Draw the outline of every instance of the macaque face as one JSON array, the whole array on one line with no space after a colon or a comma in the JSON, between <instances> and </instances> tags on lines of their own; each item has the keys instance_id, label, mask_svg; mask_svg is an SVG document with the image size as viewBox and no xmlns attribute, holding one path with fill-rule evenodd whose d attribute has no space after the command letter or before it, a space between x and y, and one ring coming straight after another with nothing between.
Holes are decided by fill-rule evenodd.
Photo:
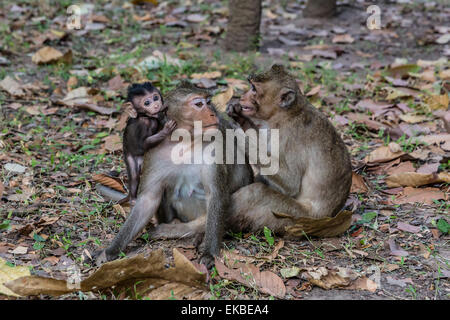
<instances>
[{"instance_id":1,"label":"macaque face","mask_svg":"<svg viewBox=\"0 0 450 320\"><path fill-rule=\"evenodd\" d=\"M242 109L241 111L242 115L249 117L253 117L261 119L267 119L271 116L276 112L276 105L278 105L278 101L274 101L279 97L271 97L275 94L276 88L271 88L270 83L260 83L252 81L249 81L250 85L250 90L248 91L241 97L240 102Z\"/></svg>"},{"instance_id":2,"label":"macaque face","mask_svg":"<svg viewBox=\"0 0 450 320\"><path fill-rule=\"evenodd\" d=\"M206 130L210 128L218 128L218 120L216 116L210 108L211 104L210 98L206 96L197 94L193 94L188 96L184 105L183 106L183 117L188 121L193 123L195 121L202 121L202 128Z\"/></svg>"},{"instance_id":3,"label":"macaque face","mask_svg":"<svg viewBox=\"0 0 450 320\"><path fill-rule=\"evenodd\" d=\"M138 113L146 115L150 117L156 117L158 113L164 110L165 108L162 102L161 96L158 92L154 91L155 92L147 93L146 95L134 97L132 102L134 107Z\"/></svg>"}]
</instances>

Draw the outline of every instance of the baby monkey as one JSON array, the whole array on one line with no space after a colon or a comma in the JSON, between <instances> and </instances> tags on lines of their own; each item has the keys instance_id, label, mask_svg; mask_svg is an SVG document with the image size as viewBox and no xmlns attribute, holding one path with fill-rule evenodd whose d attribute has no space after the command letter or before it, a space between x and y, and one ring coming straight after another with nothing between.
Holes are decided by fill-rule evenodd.
<instances>
[{"instance_id":1,"label":"baby monkey","mask_svg":"<svg viewBox=\"0 0 450 320\"><path fill-rule=\"evenodd\" d=\"M160 91L149 82L139 84L133 84L128 88L128 92L126 106L126 110L130 117L125 128L123 138L123 151L128 177L128 195L118 203L123 203L127 201L133 206L136 200L143 160L143 157L146 151L162 142L176 127L176 122L172 120L168 120L166 114L167 108L164 104Z\"/></svg>"}]
</instances>

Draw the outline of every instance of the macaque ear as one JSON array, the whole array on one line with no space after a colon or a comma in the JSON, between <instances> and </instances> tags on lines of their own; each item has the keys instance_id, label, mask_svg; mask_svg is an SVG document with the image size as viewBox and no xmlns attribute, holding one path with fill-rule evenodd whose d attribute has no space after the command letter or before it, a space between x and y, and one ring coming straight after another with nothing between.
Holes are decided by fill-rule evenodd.
<instances>
[{"instance_id":1,"label":"macaque ear","mask_svg":"<svg viewBox=\"0 0 450 320\"><path fill-rule=\"evenodd\" d=\"M283 88L280 93L280 107L283 108L289 108L295 102L296 98L296 94L294 90L287 88Z\"/></svg>"},{"instance_id":2,"label":"macaque ear","mask_svg":"<svg viewBox=\"0 0 450 320\"><path fill-rule=\"evenodd\" d=\"M137 118L137 112L133 106L131 102L126 102L124 105L124 110L129 116L129 117L133 118Z\"/></svg>"}]
</instances>

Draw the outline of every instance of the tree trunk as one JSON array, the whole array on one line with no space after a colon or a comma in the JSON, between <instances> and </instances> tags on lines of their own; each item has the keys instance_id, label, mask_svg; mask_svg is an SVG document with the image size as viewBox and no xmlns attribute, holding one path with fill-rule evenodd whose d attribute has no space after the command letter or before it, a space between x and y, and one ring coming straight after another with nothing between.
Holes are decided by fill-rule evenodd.
<instances>
[{"instance_id":1,"label":"tree trunk","mask_svg":"<svg viewBox=\"0 0 450 320\"><path fill-rule=\"evenodd\" d=\"M307 5L304 11L303 12L303 16L309 18L326 18L335 15L336 11L336 0L308 0Z\"/></svg>"},{"instance_id":2,"label":"tree trunk","mask_svg":"<svg viewBox=\"0 0 450 320\"><path fill-rule=\"evenodd\" d=\"M242 51L254 50L258 48L260 35L261 7L261 0L229 0L229 19L227 29L227 33L225 41L225 46L227 50Z\"/></svg>"}]
</instances>

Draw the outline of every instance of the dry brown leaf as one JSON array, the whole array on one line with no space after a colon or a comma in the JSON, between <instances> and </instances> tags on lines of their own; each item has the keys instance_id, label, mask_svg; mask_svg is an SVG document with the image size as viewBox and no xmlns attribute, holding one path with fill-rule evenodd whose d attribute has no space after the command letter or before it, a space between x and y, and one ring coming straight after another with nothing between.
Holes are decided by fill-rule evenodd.
<instances>
[{"instance_id":1,"label":"dry brown leaf","mask_svg":"<svg viewBox=\"0 0 450 320\"><path fill-rule=\"evenodd\" d=\"M332 42L335 43L353 43L355 39L350 35L348 34L344 34L342 35L337 35L333 37Z\"/></svg>"},{"instance_id":2,"label":"dry brown leaf","mask_svg":"<svg viewBox=\"0 0 450 320\"><path fill-rule=\"evenodd\" d=\"M446 111L448 109L449 103L449 98L448 93L445 93L441 95L437 95L429 96L424 99L427 104L428 108L432 111L437 110L442 110Z\"/></svg>"},{"instance_id":3,"label":"dry brown leaf","mask_svg":"<svg viewBox=\"0 0 450 320\"><path fill-rule=\"evenodd\" d=\"M365 157L364 161L368 164L380 163L385 162L396 159L405 154L405 153L401 151L397 152L392 152L389 146L383 146L374 150L368 155Z\"/></svg>"},{"instance_id":4,"label":"dry brown leaf","mask_svg":"<svg viewBox=\"0 0 450 320\"><path fill-rule=\"evenodd\" d=\"M231 251L232 250L222 250L221 253L222 253L223 261L227 266L228 267L232 268L236 266L237 265L244 263L251 263L255 261L255 258L238 254L235 250Z\"/></svg>"},{"instance_id":5,"label":"dry brown leaf","mask_svg":"<svg viewBox=\"0 0 450 320\"><path fill-rule=\"evenodd\" d=\"M0 80L0 88L4 90L13 96L17 96L20 97L25 95L25 93L22 89L22 85L20 84L11 77L10 76L6 76L1 82Z\"/></svg>"},{"instance_id":6,"label":"dry brown leaf","mask_svg":"<svg viewBox=\"0 0 450 320\"><path fill-rule=\"evenodd\" d=\"M55 102L71 107L77 107L82 109L86 109L92 111L105 115L110 115L115 112L115 108L108 108L99 106L94 103L94 97L90 94L92 90L86 87L80 87L70 91L62 100L58 100Z\"/></svg>"},{"instance_id":7,"label":"dry brown leaf","mask_svg":"<svg viewBox=\"0 0 450 320\"><path fill-rule=\"evenodd\" d=\"M286 288L282 279L271 271L264 271L260 272L256 266L249 264L240 264L236 265L236 268L228 268L223 262L216 258L215 265L220 277L230 280L236 281L249 287L254 288L262 292L282 299L286 293Z\"/></svg>"},{"instance_id":8,"label":"dry brown leaf","mask_svg":"<svg viewBox=\"0 0 450 320\"><path fill-rule=\"evenodd\" d=\"M228 86L227 90L224 91L216 95L212 98L212 102L220 112L225 112L226 110L227 104L231 99L233 97L234 91L232 86Z\"/></svg>"},{"instance_id":9,"label":"dry brown leaf","mask_svg":"<svg viewBox=\"0 0 450 320\"><path fill-rule=\"evenodd\" d=\"M388 187L397 187L404 186L415 187L430 184L446 182L444 183L450 183L450 174L446 172L442 172L438 174L416 173L418 172L403 172L401 173L397 173L387 177L385 181Z\"/></svg>"},{"instance_id":10,"label":"dry brown leaf","mask_svg":"<svg viewBox=\"0 0 450 320\"><path fill-rule=\"evenodd\" d=\"M439 73L439 77L443 80L449 80L450 78L450 69L445 69L447 70L444 70Z\"/></svg>"},{"instance_id":11,"label":"dry brown leaf","mask_svg":"<svg viewBox=\"0 0 450 320\"><path fill-rule=\"evenodd\" d=\"M403 114L399 115L399 118L403 121L414 124L417 123L423 122L429 119L427 117L423 115L419 115L408 113L407 114Z\"/></svg>"},{"instance_id":12,"label":"dry brown leaf","mask_svg":"<svg viewBox=\"0 0 450 320\"><path fill-rule=\"evenodd\" d=\"M270 261L276 258L278 255L279 250L284 247L284 241L282 240L280 240L274 248L273 252L269 255L261 256L262 259L266 259Z\"/></svg>"},{"instance_id":13,"label":"dry brown leaf","mask_svg":"<svg viewBox=\"0 0 450 320\"><path fill-rule=\"evenodd\" d=\"M272 213L278 218L286 218L292 220L292 225L285 227L285 230L288 235L298 237L303 237L305 234L309 236L328 237L336 236L343 233L350 227L352 220L352 212L344 210L340 212L334 217L329 217L317 219L304 217L298 218L294 218L294 217L284 213Z\"/></svg>"},{"instance_id":14,"label":"dry brown leaf","mask_svg":"<svg viewBox=\"0 0 450 320\"><path fill-rule=\"evenodd\" d=\"M389 175L391 175L408 172L414 172L416 171L411 161L405 161L407 162L402 162L398 165L393 167L388 168L386 171Z\"/></svg>"},{"instance_id":15,"label":"dry brown leaf","mask_svg":"<svg viewBox=\"0 0 450 320\"><path fill-rule=\"evenodd\" d=\"M378 287L376 283L370 279L366 277L362 277L360 278L355 280L353 283L343 289L354 290L366 290L373 293L376 292L377 287Z\"/></svg>"},{"instance_id":16,"label":"dry brown leaf","mask_svg":"<svg viewBox=\"0 0 450 320\"><path fill-rule=\"evenodd\" d=\"M104 174L96 174L92 176L93 180L120 192L126 193L126 192L120 179L111 177Z\"/></svg>"},{"instance_id":17,"label":"dry brown leaf","mask_svg":"<svg viewBox=\"0 0 450 320\"><path fill-rule=\"evenodd\" d=\"M318 94L321 88L321 85L317 85L319 86L316 86L313 88L307 93L306 92L306 96L312 96L317 94L317 92Z\"/></svg>"},{"instance_id":18,"label":"dry brown leaf","mask_svg":"<svg viewBox=\"0 0 450 320\"><path fill-rule=\"evenodd\" d=\"M104 148L109 151L112 152L118 151L122 150L122 143L120 135L116 134L115 135L111 135L104 138L105 143L104 144Z\"/></svg>"},{"instance_id":19,"label":"dry brown leaf","mask_svg":"<svg viewBox=\"0 0 450 320\"><path fill-rule=\"evenodd\" d=\"M230 86L233 87L234 90L240 90L244 91L248 90L249 86L247 82L243 80L231 78L225 78L225 79Z\"/></svg>"},{"instance_id":20,"label":"dry brown leaf","mask_svg":"<svg viewBox=\"0 0 450 320\"><path fill-rule=\"evenodd\" d=\"M352 183L350 192L353 193L366 193L368 190L368 188L362 176L354 172L352 172Z\"/></svg>"},{"instance_id":21,"label":"dry brown leaf","mask_svg":"<svg viewBox=\"0 0 450 320\"><path fill-rule=\"evenodd\" d=\"M15 293L8 288L4 286L4 282L12 281L16 279L30 275L29 267L23 266L13 266L7 265L5 260L0 257L0 294L11 296L20 296Z\"/></svg>"},{"instance_id":22,"label":"dry brown leaf","mask_svg":"<svg viewBox=\"0 0 450 320\"><path fill-rule=\"evenodd\" d=\"M64 54L60 51L51 47L46 46L42 48L33 55L32 60L34 63L39 64L45 64L60 61L67 63L71 63L72 59L72 52L73 51L69 50Z\"/></svg>"},{"instance_id":23,"label":"dry brown leaf","mask_svg":"<svg viewBox=\"0 0 450 320\"><path fill-rule=\"evenodd\" d=\"M205 284L206 275L200 272L180 253L174 249L174 259L175 267L165 268L167 262L162 250L153 251L147 258L142 254L127 259L117 260L103 264L100 268L87 278L79 283L71 284L66 281L34 276L27 276L5 283L5 286L14 292L23 296L45 294L57 296L63 294L78 291L95 291L115 287L114 290L120 293L127 292L136 295L150 295L152 290L158 290L153 296L162 299L168 299L171 295L171 290L183 295L191 296L195 293L198 297L202 292L206 295L208 291ZM179 300L185 296L177 296Z\"/></svg>"},{"instance_id":24,"label":"dry brown leaf","mask_svg":"<svg viewBox=\"0 0 450 320\"><path fill-rule=\"evenodd\" d=\"M202 79L200 78L215 79L220 78L222 75L223 74L219 71L212 71L214 72L197 73L193 73L191 76L192 79Z\"/></svg>"},{"instance_id":25,"label":"dry brown leaf","mask_svg":"<svg viewBox=\"0 0 450 320\"><path fill-rule=\"evenodd\" d=\"M437 188L421 188L405 187L402 194L398 197L391 201L393 204L397 204L416 203L433 204L435 200L447 200L449 195L441 191Z\"/></svg>"},{"instance_id":26,"label":"dry brown leaf","mask_svg":"<svg viewBox=\"0 0 450 320\"><path fill-rule=\"evenodd\" d=\"M306 278L309 282L315 285L327 290L337 288L349 290L367 290L371 292L375 292L377 288L376 283L369 279L365 277L361 277L353 271L346 268L338 267L332 270L329 270L324 267L312 267L310 268L306 268L306 271L302 275L302 277Z\"/></svg>"}]
</instances>

